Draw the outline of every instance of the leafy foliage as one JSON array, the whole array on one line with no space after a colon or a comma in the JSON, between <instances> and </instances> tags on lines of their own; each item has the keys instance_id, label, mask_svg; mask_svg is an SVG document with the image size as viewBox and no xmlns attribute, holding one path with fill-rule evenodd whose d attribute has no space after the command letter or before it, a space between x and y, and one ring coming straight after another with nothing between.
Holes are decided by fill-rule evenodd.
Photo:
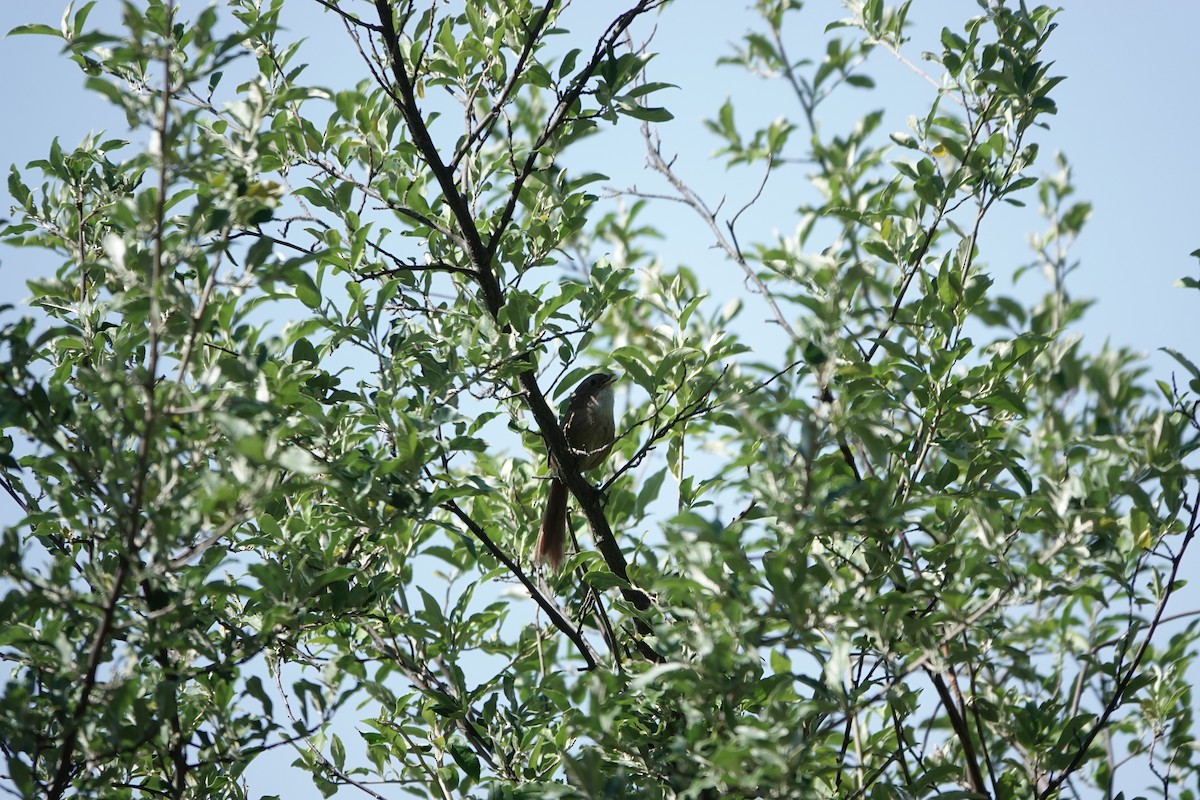
<instances>
[{"instance_id":1,"label":"leafy foliage","mask_svg":"<svg viewBox=\"0 0 1200 800\"><path fill-rule=\"evenodd\" d=\"M882 136L880 111L831 136L816 124L830 97L875 87L866 67L906 41L909 3L851 2L816 60L787 51L801 2L758 0L760 23L722 63L759 76L800 114L747 129L731 99L706 124L729 168L761 170L764 188L811 166L813 194L795 201L794 233L751 243L737 234L757 202L723 217L681 172L653 124L671 119L649 50L632 46L631 31L667 0L633 0L590 41L568 32L561 3L321 1L339 33L320 43L361 54L362 82L340 89L305 84L299 43L284 40L283 0L239 0L198 11L153 0L125 5L119 34L89 28L90 2L53 27L30 24L14 32L58 38L93 90L123 110L139 143L97 136L9 173L16 214L3 241L56 254L62 266L29 284L35 315L3 309L0 481L22 517L2 533L3 786L19 797L248 797L244 769L266 749L290 745L323 794L528 797L1115 797L1132 761L1149 766L1158 796L1193 798L1197 777L1189 680L1197 623L1167 614L1197 525L1197 366L1174 353L1190 383L1146 382L1136 354L1086 348L1071 331L1087 307L1068 293L1069 249L1091 207L1075 200L1066 159L1040 178L1034 133L1054 111L1056 78L1042 56L1055 13L993 4L930 46L936 99L906 132ZM599 490L577 474L550 402L597 363L619 366L628 399L608 479ZM998 292L983 250L997 206L1036 199L1049 225L1033 246L1051 288L1032 307ZM616 207L597 194L604 175L571 167L579 144L607 136L614 123L641 126L649 164L668 194L626 190ZM666 200L682 202L751 292L715 304L710 277L665 260L653 211ZM549 449L591 536L556 576L529 563ZM771 317L769 338L741 318L747 304Z\"/></svg>"}]
</instances>

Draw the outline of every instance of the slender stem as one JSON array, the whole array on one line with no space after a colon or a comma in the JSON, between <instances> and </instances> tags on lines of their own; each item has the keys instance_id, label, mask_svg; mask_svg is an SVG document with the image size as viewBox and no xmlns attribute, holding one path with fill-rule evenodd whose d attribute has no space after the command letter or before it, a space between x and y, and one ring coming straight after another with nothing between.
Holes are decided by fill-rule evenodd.
<instances>
[{"instance_id":1,"label":"slender stem","mask_svg":"<svg viewBox=\"0 0 1200 800\"><path fill-rule=\"evenodd\" d=\"M142 518L146 487L158 415L156 388L160 353L161 315L160 285L165 254L164 235L166 196L169 186L169 120L173 87L171 74L172 42L166 39L162 46L163 85L156 131L159 147L159 181L155 215L154 246L149 287L148 339L145 369L142 379L142 426L125 530L111 584L90 647L77 701L62 736L62 749L48 797L52 800L59 800L68 789L74 769L74 757L84 719L90 709L99 669L115 626L116 612L125 593L125 584L132 568L133 552L146 525ZM173 2L168 0L164 5L169 32L174 10Z\"/></svg>"},{"instance_id":2,"label":"slender stem","mask_svg":"<svg viewBox=\"0 0 1200 800\"><path fill-rule=\"evenodd\" d=\"M1174 593L1178 575L1184 555L1200 527L1198 516L1200 512L1200 489L1198 489L1193 504L1187 530L1178 552L1174 556L1169 577L1155 610L1149 629L1134 658L1118 682L1114 691L1101 714L1077 748L1074 756L1066 768L1058 775L1050 780L1045 788L1039 795L1039 800L1048 800L1069 777L1076 770L1084 763L1092 743L1107 725L1108 721L1125 699L1125 695L1134 679L1138 676L1141 663L1163 618L1168 602Z\"/></svg>"},{"instance_id":3,"label":"slender stem","mask_svg":"<svg viewBox=\"0 0 1200 800\"><path fill-rule=\"evenodd\" d=\"M599 656L583 636L582 631L577 629L562 615L557 606L546 597L515 560L510 557L494 542L483 528L477 523L454 501L450 499L441 506L458 518L485 547L515 575L538 605L546 612L552 623L572 641L584 659L589 670L595 668L599 662Z\"/></svg>"}]
</instances>

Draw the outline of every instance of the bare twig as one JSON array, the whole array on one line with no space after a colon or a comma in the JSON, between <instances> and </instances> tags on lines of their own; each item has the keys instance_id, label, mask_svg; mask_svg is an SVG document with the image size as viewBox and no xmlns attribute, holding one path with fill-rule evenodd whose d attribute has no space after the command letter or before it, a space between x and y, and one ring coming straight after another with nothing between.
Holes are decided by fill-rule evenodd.
<instances>
[{"instance_id":1,"label":"bare twig","mask_svg":"<svg viewBox=\"0 0 1200 800\"><path fill-rule=\"evenodd\" d=\"M775 320L794 342L799 341L799 336L776 302L769 288L748 262L739 248L735 239L726 236L717 221L718 209L714 210L674 171L673 160L669 161L662 155L660 142L648 123L643 123L641 130L647 149L649 166L663 176L675 191L680 201L694 210L710 229L718 246L742 269L748 282L752 284L771 310ZM635 188L626 193L642 196ZM755 196L761 195L764 186L760 186ZM727 224L732 232L733 220ZM735 217L744 213L744 206ZM763 183L770 174L769 169Z\"/></svg>"}]
</instances>

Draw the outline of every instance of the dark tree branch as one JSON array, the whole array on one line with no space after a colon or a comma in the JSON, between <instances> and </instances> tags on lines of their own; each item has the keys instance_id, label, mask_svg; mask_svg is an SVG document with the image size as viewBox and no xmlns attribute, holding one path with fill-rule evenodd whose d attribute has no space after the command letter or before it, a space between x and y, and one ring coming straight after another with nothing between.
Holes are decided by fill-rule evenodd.
<instances>
[{"instance_id":1,"label":"dark tree branch","mask_svg":"<svg viewBox=\"0 0 1200 800\"><path fill-rule=\"evenodd\" d=\"M931 667L926 667L926 673L933 684L941 700L951 726L962 747L970 790L984 797L989 797L979 764L979 761L969 727L963 715L966 710L960 705L961 697L953 673L949 671L954 689L952 693L941 673ZM956 702L956 694L960 702Z\"/></svg>"},{"instance_id":2,"label":"dark tree branch","mask_svg":"<svg viewBox=\"0 0 1200 800\"><path fill-rule=\"evenodd\" d=\"M583 93L607 51L638 16L662 4L662 0L642 0L612 23L598 44L591 60L578 74L551 114L522 171L515 175L508 202L488 244L483 242L469 203L455 181L454 171L443 159L429 131L417 101L414 75L409 75L390 3L386 0L374 0L384 44L387 51L395 87L391 94L407 125L413 142L438 184L459 232L457 237L476 273L475 280L481 288L486 309L493 318L498 318L505 303L505 294L498 278L493 260L501 239L511 222L524 182L533 173L539 150L568 119L570 109ZM568 447L557 420L538 385L535 367L531 364L519 377L525 402L560 467L561 478L582 509L596 537L597 545L609 568L620 580L622 594L640 611L650 607L650 596L629 582L626 560L602 511L599 492L579 475L575 457ZM644 635L649 633L649 627L639 619L637 625Z\"/></svg>"},{"instance_id":3,"label":"dark tree branch","mask_svg":"<svg viewBox=\"0 0 1200 800\"><path fill-rule=\"evenodd\" d=\"M556 604L549 600L523 570L520 565L492 540L485 530L477 523L455 501L451 500L442 504L443 508L458 518L498 561L504 564L523 585L537 604L544 610L554 626L570 639L584 659L588 669L594 669L600 662L599 656L583 636L582 630L577 628L561 614Z\"/></svg>"}]
</instances>

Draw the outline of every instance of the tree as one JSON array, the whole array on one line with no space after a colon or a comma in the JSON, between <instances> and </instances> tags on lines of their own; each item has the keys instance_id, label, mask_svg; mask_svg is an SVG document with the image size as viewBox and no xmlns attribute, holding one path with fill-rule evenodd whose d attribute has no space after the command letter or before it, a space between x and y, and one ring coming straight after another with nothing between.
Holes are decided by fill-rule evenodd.
<instances>
[{"instance_id":1,"label":"tree","mask_svg":"<svg viewBox=\"0 0 1200 800\"><path fill-rule=\"evenodd\" d=\"M1069 245L1088 219L1064 160L1041 178L1032 134L1054 110L1055 77L1040 55L1055 26L1052 10L990 2L927 48L937 98L906 133L882 137L878 112L831 136L816 124L828 97L872 89L867 64L896 67L910 4L855 3L812 62L787 51L799 0L757 0L761 24L726 61L763 77L796 117L747 128L730 100L709 121L727 165L760 170L764 188L812 173L813 199L793 199L795 233L755 243L738 236L761 203L727 211L695 189L655 126L671 118L646 45L634 36L667 0L632 0L591 40L569 32L564 3L318 0L347 36L320 43L361 55L362 82L347 90L311 86L280 21L283 0L238 0L199 11L150 0L126 5L120 34L89 28L90 2L66 14L61 29L29 24L17 32L58 37L92 89L122 108L146 147L99 136L10 173L15 208L4 242L58 254L57 274L30 282L35 316L3 311L3 486L22 518L4 530L0 649L7 668L0 711L6 790L24 797L247 797L244 769L264 749L292 745L320 791L350 796L915 797L1035 798L1118 796L1132 760L1151 771L1133 790L1193 798L1197 780L1188 671L1196 650L1196 620L1169 610L1197 525L1197 366L1176 353L1183 379L1146 384L1140 358L1120 349L1087 350L1070 331L1087 307L1068 293ZM598 363L618 368L625 388L617 444L600 488L577 472L551 403ZM982 252L996 207L1037 199L1049 223L1033 248L1052 285L1033 307L999 293ZM741 303L707 297L711 277L670 261L652 212L662 203L682 203L751 290ZM601 198L602 174L572 166L578 148L611 135L615 123L640 125L650 166L665 188ZM574 502L578 549L554 575L530 563L550 452ZM773 347L755 339L745 307L770 316Z\"/></svg>"}]
</instances>

